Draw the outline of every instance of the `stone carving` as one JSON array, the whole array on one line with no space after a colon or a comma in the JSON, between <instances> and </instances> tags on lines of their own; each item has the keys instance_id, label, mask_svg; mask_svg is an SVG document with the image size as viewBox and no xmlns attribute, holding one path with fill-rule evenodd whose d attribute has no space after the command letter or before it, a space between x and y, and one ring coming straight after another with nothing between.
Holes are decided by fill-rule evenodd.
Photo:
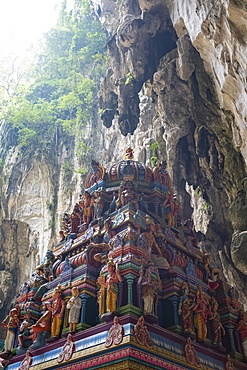
<instances>
[{"instance_id":1,"label":"stone carving","mask_svg":"<svg viewBox=\"0 0 247 370\"><path fill-rule=\"evenodd\" d=\"M23 359L19 368L19 370L29 370L30 367L32 363L32 355L30 350L29 349L26 353L26 355L24 359Z\"/></svg>"},{"instance_id":2,"label":"stone carving","mask_svg":"<svg viewBox=\"0 0 247 370\"><path fill-rule=\"evenodd\" d=\"M229 353L226 357L225 368L225 370L235 370L234 363L233 365L232 359Z\"/></svg>"},{"instance_id":3,"label":"stone carving","mask_svg":"<svg viewBox=\"0 0 247 370\"><path fill-rule=\"evenodd\" d=\"M186 358L186 359L189 364L199 368L201 367L200 361L196 352L193 345L190 337L189 336L186 340L186 343L184 347L184 354Z\"/></svg>"},{"instance_id":4,"label":"stone carving","mask_svg":"<svg viewBox=\"0 0 247 370\"><path fill-rule=\"evenodd\" d=\"M136 339L138 343L149 348L153 347L152 346L152 341L150 335L144 322L144 318L142 315L138 320L134 327L134 334Z\"/></svg>"},{"instance_id":5,"label":"stone carving","mask_svg":"<svg viewBox=\"0 0 247 370\"><path fill-rule=\"evenodd\" d=\"M72 335L69 333L67 337L67 340L62 349L62 350L58 356L57 361L59 363L64 362L62 361L67 361L71 358L74 351L75 347Z\"/></svg>"},{"instance_id":6,"label":"stone carving","mask_svg":"<svg viewBox=\"0 0 247 370\"><path fill-rule=\"evenodd\" d=\"M120 324L119 319L116 315L114 318L114 319L112 327L109 329L107 339L106 337L105 347L109 347L113 344L117 345L121 343L123 338L124 330L123 326Z\"/></svg>"}]
</instances>

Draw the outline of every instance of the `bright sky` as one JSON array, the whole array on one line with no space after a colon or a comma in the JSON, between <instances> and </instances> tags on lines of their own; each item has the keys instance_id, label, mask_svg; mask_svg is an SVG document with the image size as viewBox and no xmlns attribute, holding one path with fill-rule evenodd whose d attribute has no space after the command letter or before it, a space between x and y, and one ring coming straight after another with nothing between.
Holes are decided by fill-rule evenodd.
<instances>
[{"instance_id":1,"label":"bright sky","mask_svg":"<svg viewBox=\"0 0 247 370\"><path fill-rule=\"evenodd\" d=\"M57 16L59 11L61 0L0 0L0 50L1 56L11 53L19 54L24 52L34 43L41 38L43 33L48 31L53 26L56 24Z\"/></svg>"}]
</instances>

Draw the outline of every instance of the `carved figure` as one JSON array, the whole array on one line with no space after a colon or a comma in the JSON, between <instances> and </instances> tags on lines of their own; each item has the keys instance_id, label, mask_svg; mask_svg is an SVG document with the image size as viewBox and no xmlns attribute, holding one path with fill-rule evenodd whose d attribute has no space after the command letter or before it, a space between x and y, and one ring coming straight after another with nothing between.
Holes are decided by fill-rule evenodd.
<instances>
[{"instance_id":1,"label":"carved figure","mask_svg":"<svg viewBox=\"0 0 247 370\"><path fill-rule=\"evenodd\" d=\"M112 327L109 329L107 339L106 337L105 347L109 347L113 344L117 345L121 343L123 338L124 330L123 326L120 324L119 319L116 315L114 318Z\"/></svg>"},{"instance_id":2,"label":"carved figure","mask_svg":"<svg viewBox=\"0 0 247 370\"><path fill-rule=\"evenodd\" d=\"M162 212L162 216L166 218L169 226L174 227L174 218L176 209L176 205L174 201L174 197L173 190L171 187L167 193L165 200L162 205L161 208Z\"/></svg>"},{"instance_id":3,"label":"carved figure","mask_svg":"<svg viewBox=\"0 0 247 370\"><path fill-rule=\"evenodd\" d=\"M10 352L14 345L16 335L18 326L19 324L19 313L17 308L14 308L10 310L9 316L8 316L4 319L2 323L2 327L7 330L7 335L4 344L5 351L6 353Z\"/></svg>"},{"instance_id":4,"label":"carved figure","mask_svg":"<svg viewBox=\"0 0 247 370\"><path fill-rule=\"evenodd\" d=\"M25 342L29 340L32 340L32 342L34 338L34 334L31 331L31 327L35 322L31 317L31 312L29 311L27 311L25 315L25 318L20 327L20 333L22 333L18 335L18 339L20 346L20 348L24 348L26 347Z\"/></svg>"},{"instance_id":5,"label":"carved figure","mask_svg":"<svg viewBox=\"0 0 247 370\"><path fill-rule=\"evenodd\" d=\"M52 337L58 337L60 334L61 325L62 325L63 316L65 308L65 303L63 299L62 298L62 291L60 286L58 285L54 292L52 304L48 303L47 302L47 306L52 315L51 338Z\"/></svg>"},{"instance_id":6,"label":"carved figure","mask_svg":"<svg viewBox=\"0 0 247 370\"><path fill-rule=\"evenodd\" d=\"M134 184L131 180L126 180L126 181L122 183L119 189L119 193L117 203L118 207L120 204L121 206L122 207L130 203L134 206L135 210L138 210L139 208L139 203L138 205L139 198L137 192L135 191Z\"/></svg>"},{"instance_id":7,"label":"carved figure","mask_svg":"<svg viewBox=\"0 0 247 370\"><path fill-rule=\"evenodd\" d=\"M183 331L187 333L194 333L194 322L193 318L194 314L193 309L194 304L193 300L189 297L190 290L189 286L185 281L182 285L182 294L180 297L180 299L178 307L178 314L181 315L183 323Z\"/></svg>"},{"instance_id":8,"label":"carved figure","mask_svg":"<svg viewBox=\"0 0 247 370\"><path fill-rule=\"evenodd\" d=\"M81 217L79 204L75 204L74 208L70 216L71 224L71 233L73 233L77 234L78 232L78 228L81 222Z\"/></svg>"},{"instance_id":9,"label":"carved figure","mask_svg":"<svg viewBox=\"0 0 247 370\"><path fill-rule=\"evenodd\" d=\"M212 290L215 290L219 285L217 281L214 280L216 280L218 276L220 271L217 269L215 269L210 266L211 260L210 255L206 252L205 251L203 258L203 263L205 270L206 275L205 278L206 281Z\"/></svg>"},{"instance_id":10,"label":"carved figure","mask_svg":"<svg viewBox=\"0 0 247 370\"><path fill-rule=\"evenodd\" d=\"M74 351L75 347L73 340L73 338L71 334L68 334L66 343L64 345L62 349L62 350L58 356L57 362L59 363L63 361L67 361L71 358Z\"/></svg>"},{"instance_id":11,"label":"carved figure","mask_svg":"<svg viewBox=\"0 0 247 370\"><path fill-rule=\"evenodd\" d=\"M35 334L34 338L36 338L39 332L45 332L43 331L50 332L51 328L51 317L52 315L50 310L48 309L46 303L44 306L44 312L37 322L31 327L32 330Z\"/></svg>"},{"instance_id":12,"label":"carved figure","mask_svg":"<svg viewBox=\"0 0 247 370\"><path fill-rule=\"evenodd\" d=\"M154 170L154 177L156 181L164 185L169 188L171 187L171 179L166 169L167 165L167 162L165 161L160 161L158 165Z\"/></svg>"},{"instance_id":13,"label":"carved figure","mask_svg":"<svg viewBox=\"0 0 247 370\"><path fill-rule=\"evenodd\" d=\"M85 191L84 194L84 195L80 203L80 204L83 209L83 222L89 225L90 222L92 217L92 202L91 197L89 192Z\"/></svg>"},{"instance_id":14,"label":"carved figure","mask_svg":"<svg viewBox=\"0 0 247 370\"><path fill-rule=\"evenodd\" d=\"M126 149L125 158L126 159L133 159L134 157L133 152L134 154L132 147L131 149L130 147Z\"/></svg>"},{"instance_id":15,"label":"carved figure","mask_svg":"<svg viewBox=\"0 0 247 370\"><path fill-rule=\"evenodd\" d=\"M225 370L235 370L234 363L233 365L232 359L229 353L226 357L225 368Z\"/></svg>"},{"instance_id":16,"label":"carved figure","mask_svg":"<svg viewBox=\"0 0 247 370\"><path fill-rule=\"evenodd\" d=\"M118 289L117 283L122 281L119 271L116 265L116 268L112 259L110 259L107 264L108 268L108 275L105 282L104 282L100 276L98 279L98 281L101 286L107 288L106 304L106 308L107 312L115 312L117 307Z\"/></svg>"},{"instance_id":17,"label":"carved figure","mask_svg":"<svg viewBox=\"0 0 247 370\"><path fill-rule=\"evenodd\" d=\"M140 275L137 284L142 286L142 297L144 305L144 311L149 314L153 314L153 305L159 289L161 289L161 282L158 274L157 276L157 280L153 279L151 275L153 267L149 265L146 269L144 274L142 267L139 273Z\"/></svg>"},{"instance_id":18,"label":"carved figure","mask_svg":"<svg viewBox=\"0 0 247 370\"><path fill-rule=\"evenodd\" d=\"M197 330L197 339L200 341L204 341L206 340L207 332L207 324L206 326L208 316L210 312L209 309L209 303L206 299L204 295L204 293L201 286L199 286L196 293L196 297L195 304L193 308L193 310L195 314L194 322L196 326Z\"/></svg>"},{"instance_id":19,"label":"carved figure","mask_svg":"<svg viewBox=\"0 0 247 370\"><path fill-rule=\"evenodd\" d=\"M32 355L30 350L29 349L26 353L26 355L24 359L23 359L19 368L19 370L29 370L30 367L32 363Z\"/></svg>"},{"instance_id":20,"label":"carved figure","mask_svg":"<svg viewBox=\"0 0 247 370\"><path fill-rule=\"evenodd\" d=\"M75 332L76 330L76 325L79 321L79 317L82 303L81 299L79 296L79 291L77 287L73 287L72 290L72 296L68 302L67 305L67 309L69 309L69 318L70 330L71 332Z\"/></svg>"},{"instance_id":21,"label":"carved figure","mask_svg":"<svg viewBox=\"0 0 247 370\"><path fill-rule=\"evenodd\" d=\"M92 170L88 175L85 182L85 187L88 188L92 186L98 182L99 180L103 180L105 173L105 169L102 165L101 167L98 161L92 160L91 164L92 166Z\"/></svg>"},{"instance_id":22,"label":"carved figure","mask_svg":"<svg viewBox=\"0 0 247 370\"><path fill-rule=\"evenodd\" d=\"M201 367L200 361L196 352L194 348L190 337L188 337L186 341L186 343L184 347L184 352L186 359L189 364L194 366L197 367Z\"/></svg>"},{"instance_id":23,"label":"carved figure","mask_svg":"<svg viewBox=\"0 0 247 370\"><path fill-rule=\"evenodd\" d=\"M142 315L138 320L134 327L134 334L136 339L139 344L146 346L149 348L153 347L152 346L152 342L151 338L144 321L144 317Z\"/></svg>"},{"instance_id":24,"label":"carved figure","mask_svg":"<svg viewBox=\"0 0 247 370\"><path fill-rule=\"evenodd\" d=\"M246 359L247 357L247 315L243 308L241 308L239 312L239 319L238 323L236 327L236 331L238 331L240 335L241 340L243 349L243 352Z\"/></svg>"},{"instance_id":25,"label":"carved figure","mask_svg":"<svg viewBox=\"0 0 247 370\"><path fill-rule=\"evenodd\" d=\"M41 265L36 268L36 272L38 270L42 272L43 272L45 278L48 280L52 279L52 267L55 260L55 257L52 251L48 250L47 251L44 259L41 264Z\"/></svg>"},{"instance_id":26,"label":"carved figure","mask_svg":"<svg viewBox=\"0 0 247 370\"><path fill-rule=\"evenodd\" d=\"M222 346L222 335L225 335L225 330L223 326L220 321L220 316L218 312L218 304L215 298L213 296L211 299L211 308L210 313L209 320L213 320L211 321L213 336L213 344L221 344Z\"/></svg>"},{"instance_id":27,"label":"carved figure","mask_svg":"<svg viewBox=\"0 0 247 370\"><path fill-rule=\"evenodd\" d=\"M162 269L171 270L168 272L173 272L170 265L166 259L162 254L161 250L159 246L154 237L155 227L154 221L148 216L146 218L146 223L148 226L148 231L144 232L143 235L144 237L146 242L146 246L148 253L150 253L152 261L157 268Z\"/></svg>"},{"instance_id":28,"label":"carved figure","mask_svg":"<svg viewBox=\"0 0 247 370\"><path fill-rule=\"evenodd\" d=\"M101 192L97 190L96 190L92 198L93 217L95 219L97 219L101 217L103 211L104 203L102 201Z\"/></svg>"}]
</instances>

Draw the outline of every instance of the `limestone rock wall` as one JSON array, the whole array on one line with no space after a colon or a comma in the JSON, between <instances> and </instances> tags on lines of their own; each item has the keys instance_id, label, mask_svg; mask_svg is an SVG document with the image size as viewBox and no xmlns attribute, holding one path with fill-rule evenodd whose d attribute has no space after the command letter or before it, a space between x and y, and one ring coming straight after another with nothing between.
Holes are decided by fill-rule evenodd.
<instances>
[{"instance_id":1,"label":"limestone rock wall","mask_svg":"<svg viewBox=\"0 0 247 370\"><path fill-rule=\"evenodd\" d=\"M216 261L222 268L228 281L240 287L241 299L246 301L244 294L244 287L246 280L246 234L247 224L244 210L246 198L245 187L241 184L246 175L246 64L247 52L246 47L247 3L243 1L155 0L132 0L121 4L118 10L119 25L108 45L111 65L101 87L100 102L103 124L110 130L109 138L113 138L117 129L126 137L126 143L134 147L139 160L148 161L153 153L149 148L153 141L159 144L158 157L167 160L175 190L178 194L183 206L184 218L192 217L201 240L201 247L212 253ZM116 146L112 156L117 157L119 150ZM241 229L238 223L241 218Z\"/></svg>"}]
</instances>

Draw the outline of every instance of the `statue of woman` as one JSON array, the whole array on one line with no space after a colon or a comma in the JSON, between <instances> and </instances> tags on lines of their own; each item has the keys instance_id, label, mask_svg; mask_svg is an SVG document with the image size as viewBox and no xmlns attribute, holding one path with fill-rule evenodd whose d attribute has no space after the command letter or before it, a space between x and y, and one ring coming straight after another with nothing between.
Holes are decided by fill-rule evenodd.
<instances>
[{"instance_id":1,"label":"statue of woman","mask_svg":"<svg viewBox=\"0 0 247 370\"><path fill-rule=\"evenodd\" d=\"M193 300L189 297L189 287L188 285L185 281L182 285L182 294L180 298L178 309L178 314L181 315L183 323L183 331L189 333L194 333L194 322L193 318L194 314L193 309L194 304Z\"/></svg>"},{"instance_id":2,"label":"statue of woman","mask_svg":"<svg viewBox=\"0 0 247 370\"><path fill-rule=\"evenodd\" d=\"M197 330L197 339L204 342L206 340L207 332L207 320L208 316L210 313L209 307L209 303L206 299L204 295L204 293L201 286L199 286L197 290L196 295L195 306L194 304L193 310L195 314L194 322L196 326Z\"/></svg>"},{"instance_id":3,"label":"statue of woman","mask_svg":"<svg viewBox=\"0 0 247 370\"><path fill-rule=\"evenodd\" d=\"M67 305L67 309L69 309L69 319L68 319L70 326L70 330L71 332L75 332L76 330L76 325L79 321L80 312L82 303L81 299L79 296L79 291L77 287L73 287L72 290L72 296L68 302Z\"/></svg>"},{"instance_id":4,"label":"statue of woman","mask_svg":"<svg viewBox=\"0 0 247 370\"><path fill-rule=\"evenodd\" d=\"M112 259L110 259L107 264L108 272L108 274L105 283L100 276L98 279L98 281L100 285L106 288L107 288L106 305L106 311L109 312L115 312L117 307L118 289L117 283L122 281L122 279L120 275L119 270L117 267L116 268Z\"/></svg>"},{"instance_id":5,"label":"statue of woman","mask_svg":"<svg viewBox=\"0 0 247 370\"><path fill-rule=\"evenodd\" d=\"M225 330L223 326L220 321L220 316L218 312L218 304L215 298L213 296L211 299L211 310L209 320L213 320L211 321L213 336L213 344L221 344L222 346L222 335L225 335Z\"/></svg>"}]
</instances>

